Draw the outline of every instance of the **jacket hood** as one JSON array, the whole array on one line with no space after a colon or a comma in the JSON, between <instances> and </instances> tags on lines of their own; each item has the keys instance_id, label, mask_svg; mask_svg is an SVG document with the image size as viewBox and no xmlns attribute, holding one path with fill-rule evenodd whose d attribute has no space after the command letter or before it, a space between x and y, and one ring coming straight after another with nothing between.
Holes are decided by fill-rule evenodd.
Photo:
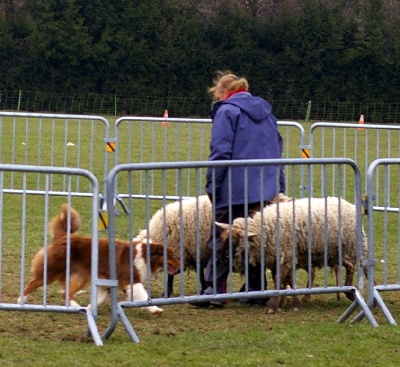
<instances>
[{"instance_id":1,"label":"jacket hood","mask_svg":"<svg viewBox=\"0 0 400 367\"><path fill-rule=\"evenodd\" d=\"M241 92L233 95L226 100L222 101L221 105L222 104L230 104L238 107L244 112L255 122L259 122L266 119L272 112L272 106L268 102L261 98L252 96L249 92Z\"/></svg>"}]
</instances>

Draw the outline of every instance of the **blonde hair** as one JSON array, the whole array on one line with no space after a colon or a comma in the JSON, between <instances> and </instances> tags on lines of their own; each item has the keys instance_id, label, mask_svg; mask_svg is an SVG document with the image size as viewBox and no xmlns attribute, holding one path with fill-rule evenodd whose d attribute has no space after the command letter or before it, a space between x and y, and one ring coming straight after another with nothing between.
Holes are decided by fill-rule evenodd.
<instances>
[{"instance_id":1,"label":"blonde hair","mask_svg":"<svg viewBox=\"0 0 400 367\"><path fill-rule=\"evenodd\" d=\"M217 77L213 81L213 86L208 89L208 93L215 97L216 92L221 90L225 90L230 93L239 90L244 90L248 91L249 85L247 79L243 77L239 77L229 71L216 71Z\"/></svg>"}]
</instances>

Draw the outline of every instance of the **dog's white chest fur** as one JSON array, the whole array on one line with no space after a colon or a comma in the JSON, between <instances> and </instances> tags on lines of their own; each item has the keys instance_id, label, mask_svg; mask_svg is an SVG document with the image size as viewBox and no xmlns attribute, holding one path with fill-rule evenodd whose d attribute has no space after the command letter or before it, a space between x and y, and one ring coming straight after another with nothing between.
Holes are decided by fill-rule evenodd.
<instances>
[{"instance_id":1,"label":"dog's white chest fur","mask_svg":"<svg viewBox=\"0 0 400 367\"><path fill-rule=\"evenodd\" d=\"M135 246L134 266L137 270L139 274L140 279L137 280L142 283L146 280L147 276L147 265L145 261L145 259L142 252L142 244L140 243Z\"/></svg>"}]
</instances>

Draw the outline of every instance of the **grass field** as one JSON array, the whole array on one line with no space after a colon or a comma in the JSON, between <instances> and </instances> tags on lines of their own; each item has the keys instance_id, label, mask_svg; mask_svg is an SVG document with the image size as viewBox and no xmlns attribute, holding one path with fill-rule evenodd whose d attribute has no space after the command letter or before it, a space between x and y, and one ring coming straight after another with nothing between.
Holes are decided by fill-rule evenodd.
<instances>
[{"instance_id":1,"label":"grass field","mask_svg":"<svg viewBox=\"0 0 400 367\"><path fill-rule=\"evenodd\" d=\"M336 324L337 319L350 304L344 296L339 300L333 294L314 296L295 314L288 305L275 315L265 315L263 309L243 306L233 301L229 302L224 309L198 309L186 304L165 306L163 315L152 315L146 310L128 308L126 312L141 341L139 345L131 342L121 323L103 347L99 348L85 335L87 322L84 316L52 313L5 311L0 309L0 362L2 366L68 366L72 365L109 366L313 366L397 366L400 359L400 329L387 323L379 309L372 311L381 327L373 328L365 319L355 324ZM20 264L21 256L26 256L25 272L27 281L32 256L43 243L46 230L44 215L47 204L43 196L30 195L26 196L27 210L25 214L22 210L23 196L18 194L3 194L1 198L3 219L1 232L0 303L15 302L19 291ZM376 275L377 282L398 282L398 213L375 213L375 217ZM91 199L74 197L71 204L82 214L83 222L81 233L91 233ZM396 320L400 314L400 295L396 292L388 292L382 296ZM98 326L101 333L109 324L110 309L107 302L99 307ZM135 201L135 231L145 226L145 213L140 201ZM48 204L50 217L57 213L66 196L50 196ZM129 236L125 214L117 217L117 235L125 239ZM55 285L48 288L49 303L60 303L59 287ZM296 138L289 148L290 157L299 157L299 142ZM102 176L103 158L92 160L93 170ZM398 193L398 178L393 175L390 183L392 192ZM355 144L349 143L346 149L346 156L354 157ZM23 149L13 158L23 160L28 151ZM88 299L88 292L78 296L83 305ZM348 173L348 194L352 197L351 176ZM36 185L37 177L27 177L28 185ZM160 205L160 201L153 201L150 210L155 211ZM162 278L154 281L154 290L158 290ZM33 295L39 302L43 292L39 290ZM385 156L384 145L380 144L379 155ZM334 185L334 173L328 173L329 181ZM26 243L26 253L21 254L21 243ZM12 179L23 184L23 178L16 176ZM194 276L194 272L184 275L190 281ZM322 173L317 171L317 182L321 182ZM12 178L6 174L3 182L8 183ZM195 139L196 133L190 131L191 139ZM187 144L182 144L182 149L187 152ZM165 149L160 143L158 147L163 153ZM72 166L76 163L78 155L74 156ZM179 148L174 137L174 149ZM151 147L147 159L151 162ZM206 135L203 144L209 144ZM357 139L363 140L362 131ZM383 258L388 265L385 271ZM299 184L296 180L292 190ZM293 176L298 179L297 171ZM125 188L121 181L121 189Z\"/></svg>"}]
</instances>

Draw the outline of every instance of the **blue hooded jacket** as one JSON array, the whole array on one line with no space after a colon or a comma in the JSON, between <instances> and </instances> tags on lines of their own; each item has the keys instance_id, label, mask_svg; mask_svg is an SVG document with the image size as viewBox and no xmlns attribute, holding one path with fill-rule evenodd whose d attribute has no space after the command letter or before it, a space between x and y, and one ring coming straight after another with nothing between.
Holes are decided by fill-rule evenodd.
<instances>
[{"instance_id":1,"label":"blue hooded jacket","mask_svg":"<svg viewBox=\"0 0 400 367\"><path fill-rule=\"evenodd\" d=\"M216 103L211 114L213 121L211 136L209 161L226 160L272 159L281 158L281 142L276 119L272 112L272 106L262 98L253 96L248 92L238 92L221 102ZM247 167L247 204L270 200L276 195L276 166L265 166L263 167ZM206 189L207 194L211 195L213 191L212 179L214 170L215 188L215 196L213 202L216 208L227 207L229 203L229 177L227 168L208 168L206 176L207 180ZM231 181L232 204L245 204L245 167L232 167ZM261 184L261 173L263 169L263 176Z\"/></svg>"}]
</instances>

